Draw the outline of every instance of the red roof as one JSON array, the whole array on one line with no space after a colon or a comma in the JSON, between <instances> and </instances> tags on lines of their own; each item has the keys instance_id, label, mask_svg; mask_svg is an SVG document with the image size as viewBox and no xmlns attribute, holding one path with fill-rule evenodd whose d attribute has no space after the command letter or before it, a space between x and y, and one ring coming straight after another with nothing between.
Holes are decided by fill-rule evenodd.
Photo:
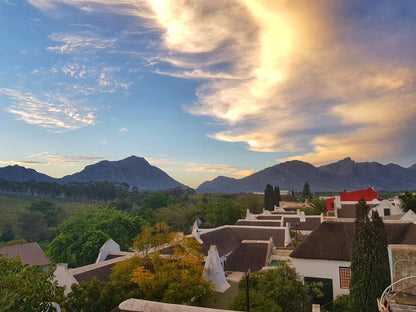
<instances>
[{"instance_id":1,"label":"red roof","mask_svg":"<svg viewBox=\"0 0 416 312\"><path fill-rule=\"evenodd\" d=\"M360 190L356 191L348 192L345 189L344 193L340 194L340 200L343 201L357 201L361 199L361 197L365 197L364 198L367 202L378 198L378 194L373 190L375 189L371 188L371 187L364 190Z\"/></svg>"},{"instance_id":2,"label":"red roof","mask_svg":"<svg viewBox=\"0 0 416 312\"><path fill-rule=\"evenodd\" d=\"M378 198L378 194L374 190L374 189L370 187L364 190L360 190L349 192L345 191L344 189L344 193L340 194L340 201L356 201L358 202L361 198L362 196L368 202ZM335 200L335 198L330 198L326 200L326 203L327 211L334 211L333 204Z\"/></svg>"}]
</instances>

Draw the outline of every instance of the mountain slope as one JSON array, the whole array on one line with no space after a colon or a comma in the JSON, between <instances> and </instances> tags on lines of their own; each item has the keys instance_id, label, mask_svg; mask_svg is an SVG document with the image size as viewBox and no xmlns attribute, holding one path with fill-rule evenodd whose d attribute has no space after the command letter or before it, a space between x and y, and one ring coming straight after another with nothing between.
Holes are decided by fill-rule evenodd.
<instances>
[{"instance_id":1,"label":"mountain slope","mask_svg":"<svg viewBox=\"0 0 416 312\"><path fill-rule=\"evenodd\" d=\"M225 177L217 178L211 181L203 183L195 190L200 193L219 193L242 192L263 192L267 184L271 184L275 186L279 186L281 190L288 190L301 191L305 182L309 183L311 190L316 192L323 191L328 191L339 192L345 189L352 190L373 187L378 190L385 190L390 191L412 189L416 189L416 174L415 165L407 169L395 164L382 165L376 162L369 162L357 163L348 157L337 162L320 167L316 167L308 163L299 161L290 161L267 168L242 179L234 179Z\"/></svg>"},{"instance_id":2,"label":"mountain slope","mask_svg":"<svg viewBox=\"0 0 416 312\"><path fill-rule=\"evenodd\" d=\"M87 166L80 172L66 176L59 180L59 183L66 184L72 182L87 182L91 181L96 182L103 181L123 183L127 183L131 187L135 186L139 189L152 191L159 190L163 190L171 188L181 187L185 188L186 186L175 180L159 168L152 166L142 157L131 156L125 159L117 161L101 161L95 164Z\"/></svg>"},{"instance_id":3,"label":"mountain slope","mask_svg":"<svg viewBox=\"0 0 416 312\"><path fill-rule=\"evenodd\" d=\"M40 182L54 182L55 179L47 175L40 173L33 169L29 169L16 165L10 166L0 168L0 178L10 181L17 182L24 182L32 180Z\"/></svg>"}]
</instances>

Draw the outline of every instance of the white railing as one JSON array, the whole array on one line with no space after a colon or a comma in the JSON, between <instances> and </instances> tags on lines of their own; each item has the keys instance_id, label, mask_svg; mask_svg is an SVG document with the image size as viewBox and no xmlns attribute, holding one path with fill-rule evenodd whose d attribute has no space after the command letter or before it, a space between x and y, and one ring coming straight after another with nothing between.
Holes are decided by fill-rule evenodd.
<instances>
[{"instance_id":1,"label":"white railing","mask_svg":"<svg viewBox=\"0 0 416 312\"><path fill-rule=\"evenodd\" d=\"M399 293L405 290L413 288L416 288L416 276L411 276L399 280L393 283L384 290L384 291L379 299L377 299L378 303L378 307L380 312L388 312L389 310L390 304L392 299ZM402 289L397 289L398 284L408 280L410 280L411 279L415 279L413 286L408 287L408 286Z\"/></svg>"}]
</instances>

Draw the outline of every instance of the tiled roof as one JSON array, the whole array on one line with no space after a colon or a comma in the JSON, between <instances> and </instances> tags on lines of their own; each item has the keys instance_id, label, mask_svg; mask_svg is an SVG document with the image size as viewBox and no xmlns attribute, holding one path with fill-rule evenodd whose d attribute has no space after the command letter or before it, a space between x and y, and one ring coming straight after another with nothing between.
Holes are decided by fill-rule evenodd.
<instances>
[{"instance_id":1,"label":"tiled roof","mask_svg":"<svg viewBox=\"0 0 416 312\"><path fill-rule=\"evenodd\" d=\"M338 260L343 261L350 261L351 246L354 226L354 220L347 221L327 221L322 223L317 230L311 233L299 247L291 253L291 257L295 258L316 259ZM389 223L385 222L385 226L387 234L387 238L388 244L407 244L416 245L416 224L411 223L395 222Z\"/></svg>"},{"instance_id":2,"label":"tiled roof","mask_svg":"<svg viewBox=\"0 0 416 312\"><path fill-rule=\"evenodd\" d=\"M19 255L22 265L37 265L42 266L49 265L50 263L49 259L45 257L44 253L37 243L33 242L33 243L22 244L3 247L0 247L0 254L1 254L8 258L13 258Z\"/></svg>"}]
</instances>

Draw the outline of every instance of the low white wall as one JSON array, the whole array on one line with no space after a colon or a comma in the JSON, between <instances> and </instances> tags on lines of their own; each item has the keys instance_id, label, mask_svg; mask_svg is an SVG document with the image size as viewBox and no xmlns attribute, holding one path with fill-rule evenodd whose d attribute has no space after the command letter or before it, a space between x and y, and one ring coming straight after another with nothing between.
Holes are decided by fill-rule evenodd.
<instances>
[{"instance_id":1,"label":"low white wall","mask_svg":"<svg viewBox=\"0 0 416 312\"><path fill-rule=\"evenodd\" d=\"M333 291L334 299L338 296L344 294L349 294L349 289L340 288L340 284L339 267L350 267L351 263L347 261L323 260L311 259L291 258L294 267L299 275L303 277L311 277L332 279L333 287Z\"/></svg>"}]
</instances>

